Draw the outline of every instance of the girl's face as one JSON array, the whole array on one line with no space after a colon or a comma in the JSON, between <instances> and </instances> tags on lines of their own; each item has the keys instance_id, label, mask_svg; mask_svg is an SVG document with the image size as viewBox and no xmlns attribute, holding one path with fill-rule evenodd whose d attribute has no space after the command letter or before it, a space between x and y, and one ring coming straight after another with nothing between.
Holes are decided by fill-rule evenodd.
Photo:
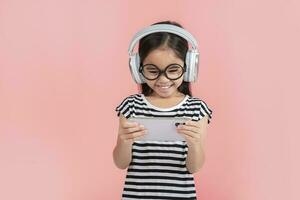
<instances>
[{"instance_id":1,"label":"girl's face","mask_svg":"<svg viewBox=\"0 0 300 200\"><path fill-rule=\"evenodd\" d=\"M183 76L176 80L171 80L166 77L165 74L161 74L156 80L150 80L144 79L147 84L153 91L152 95L158 97L167 98L175 96L179 94L179 91L176 89L182 84L183 80ZM153 64L157 66L160 70L164 70L168 65L176 63L182 66L184 66L184 62L179 58L176 55L173 50L164 48L159 48L150 52L146 58L144 60L143 65L148 64Z\"/></svg>"}]
</instances>

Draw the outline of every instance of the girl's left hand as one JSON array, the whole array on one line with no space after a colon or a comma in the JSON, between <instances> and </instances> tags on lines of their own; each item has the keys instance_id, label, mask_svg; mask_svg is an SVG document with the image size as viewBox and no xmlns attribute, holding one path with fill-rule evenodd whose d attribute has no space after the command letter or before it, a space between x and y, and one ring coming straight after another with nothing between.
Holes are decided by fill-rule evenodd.
<instances>
[{"instance_id":1,"label":"girl's left hand","mask_svg":"<svg viewBox=\"0 0 300 200\"><path fill-rule=\"evenodd\" d=\"M198 146L199 144L203 146L204 144L204 140L206 137L207 132L208 116L205 116L205 117L198 121L194 121L190 120L185 122L185 125L180 125L176 128L178 133L182 134L186 140L189 147L196 145Z\"/></svg>"}]
</instances>

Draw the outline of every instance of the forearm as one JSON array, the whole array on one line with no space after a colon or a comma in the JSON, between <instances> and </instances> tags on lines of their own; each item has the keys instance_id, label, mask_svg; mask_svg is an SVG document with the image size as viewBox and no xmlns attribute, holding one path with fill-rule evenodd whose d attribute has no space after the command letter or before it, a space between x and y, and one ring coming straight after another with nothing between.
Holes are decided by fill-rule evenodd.
<instances>
[{"instance_id":1,"label":"forearm","mask_svg":"<svg viewBox=\"0 0 300 200\"><path fill-rule=\"evenodd\" d=\"M188 170L190 173L194 173L198 171L203 165L205 161L205 155L204 150L200 144L196 145L190 145L192 146L188 148L188 153L186 161L186 166Z\"/></svg>"},{"instance_id":2,"label":"forearm","mask_svg":"<svg viewBox=\"0 0 300 200\"><path fill-rule=\"evenodd\" d=\"M131 152L132 144L129 142L123 142L119 140L118 140L116 145L113 151L113 156L114 162L117 167L121 169L126 169L129 165L131 161Z\"/></svg>"}]
</instances>

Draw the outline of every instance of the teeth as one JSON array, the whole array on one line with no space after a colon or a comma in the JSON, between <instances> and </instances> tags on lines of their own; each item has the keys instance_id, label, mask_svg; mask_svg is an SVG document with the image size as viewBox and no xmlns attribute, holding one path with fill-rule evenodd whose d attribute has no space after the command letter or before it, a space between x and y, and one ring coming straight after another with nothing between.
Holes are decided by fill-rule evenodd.
<instances>
[{"instance_id":1,"label":"teeth","mask_svg":"<svg viewBox=\"0 0 300 200\"><path fill-rule=\"evenodd\" d=\"M166 86L162 86L158 85L158 87L165 89L172 87L170 86L172 85Z\"/></svg>"}]
</instances>

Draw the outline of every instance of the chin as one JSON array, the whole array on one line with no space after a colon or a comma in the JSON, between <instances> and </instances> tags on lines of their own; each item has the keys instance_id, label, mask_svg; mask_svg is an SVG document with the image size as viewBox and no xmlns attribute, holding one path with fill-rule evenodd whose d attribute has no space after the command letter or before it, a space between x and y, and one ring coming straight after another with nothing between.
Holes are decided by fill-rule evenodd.
<instances>
[{"instance_id":1,"label":"chin","mask_svg":"<svg viewBox=\"0 0 300 200\"><path fill-rule=\"evenodd\" d=\"M171 97L175 92L176 94L176 90L171 90L167 92L163 92L156 90L154 90L156 94L160 96L161 97L166 98Z\"/></svg>"}]
</instances>

